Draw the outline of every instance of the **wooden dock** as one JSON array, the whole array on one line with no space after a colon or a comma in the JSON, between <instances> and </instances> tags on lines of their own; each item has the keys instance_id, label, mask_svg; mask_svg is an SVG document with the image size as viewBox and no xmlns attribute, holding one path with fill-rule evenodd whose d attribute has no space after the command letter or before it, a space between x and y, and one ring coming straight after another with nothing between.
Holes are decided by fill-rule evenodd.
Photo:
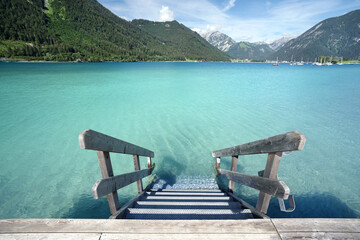
<instances>
[{"instance_id":1,"label":"wooden dock","mask_svg":"<svg viewBox=\"0 0 360 240\"><path fill-rule=\"evenodd\" d=\"M175 190L143 188L142 178L151 175L154 168L152 161L155 153L146 149L92 130L86 130L79 135L80 148L96 151L102 176L93 186L92 192L95 199L107 196L110 213L110 219L0 219L0 239L92 239L96 240L125 239L146 239L150 240L173 239L177 240L190 239L289 239L360 239L360 219L271 219L266 214L271 196L278 197L280 210L288 212L295 210L295 203L288 186L276 177L283 152L303 150L306 139L302 134L295 131L240 145L215 151L211 154L216 160L216 172L219 176L226 177L229 181L227 189L187 189ZM268 154L266 165L264 171L259 171L258 176L247 175L237 172L236 168L239 156L250 154ZM134 172L114 176L110 157L110 153L128 154L133 156L134 166ZM255 208L236 196L233 192L235 183L244 185L259 190L259 198ZM120 207L117 190L123 187L136 182L138 194L125 205ZM232 157L230 170L220 169L221 157ZM147 168L140 170L139 156L147 158ZM290 208L286 210L284 202L289 199Z\"/></svg>"},{"instance_id":2,"label":"wooden dock","mask_svg":"<svg viewBox=\"0 0 360 240\"><path fill-rule=\"evenodd\" d=\"M152 240L173 239L177 240L190 239L195 239L199 240L204 239L267 239L360 239L360 219L258 219L236 220L139 220L117 219L8 219L2 219L0 222L0 239L72 239L106 240L115 239L123 239L136 240L145 239Z\"/></svg>"}]
</instances>

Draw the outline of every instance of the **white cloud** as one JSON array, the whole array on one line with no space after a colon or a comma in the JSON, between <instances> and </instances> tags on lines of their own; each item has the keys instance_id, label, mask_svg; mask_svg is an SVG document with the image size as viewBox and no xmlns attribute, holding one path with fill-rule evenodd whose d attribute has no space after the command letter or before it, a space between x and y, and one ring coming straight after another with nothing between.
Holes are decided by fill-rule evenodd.
<instances>
[{"instance_id":1,"label":"white cloud","mask_svg":"<svg viewBox=\"0 0 360 240\"><path fill-rule=\"evenodd\" d=\"M228 2L227 6L225 6L225 9L224 7L223 11L227 11L233 7L235 6L235 4L236 0L229 0L229 4Z\"/></svg>"},{"instance_id":2,"label":"white cloud","mask_svg":"<svg viewBox=\"0 0 360 240\"><path fill-rule=\"evenodd\" d=\"M160 21L170 21L174 20L174 12L170 10L168 6L162 6L160 12L159 22Z\"/></svg>"},{"instance_id":3,"label":"white cloud","mask_svg":"<svg viewBox=\"0 0 360 240\"><path fill-rule=\"evenodd\" d=\"M204 28L203 29L197 28L193 28L192 30L197 32L201 35L203 35L207 33L212 32L218 31L222 28L221 27L220 25L209 25L209 24Z\"/></svg>"}]
</instances>

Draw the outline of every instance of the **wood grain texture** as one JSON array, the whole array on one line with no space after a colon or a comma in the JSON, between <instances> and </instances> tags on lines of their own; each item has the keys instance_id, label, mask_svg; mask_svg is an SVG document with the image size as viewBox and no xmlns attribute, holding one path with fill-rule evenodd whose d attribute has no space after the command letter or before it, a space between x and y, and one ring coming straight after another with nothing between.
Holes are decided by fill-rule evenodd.
<instances>
[{"instance_id":1,"label":"wood grain texture","mask_svg":"<svg viewBox=\"0 0 360 240\"><path fill-rule=\"evenodd\" d=\"M123 141L101 133L88 129L83 131L83 132L79 134L79 141L81 149L88 149L102 151L112 152L136 155L150 157L154 157L154 153L149 150L127 142Z\"/></svg>"},{"instance_id":2,"label":"wood grain texture","mask_svg":"<svg viewBox=\"0 0 360 240\"><path fill-rule=\"evenodd\" d=\"M139 180L140 178L140 180L145 177L150 175L152 171L152 168L149 169L146 169L129 173L119 175L112 177L101 179L96 182L93 186L92 189L93 196L96 200L97 199L110 193L114 192L119 189Z\"/></svg>"},{"instance_id":3,"label":"wood grain texture","mask_svg":"<svg viewBox=\"0 0 360 240\"><path fill-rule=\"evenodd\" d=\"M230 171L235 172L236 172L237 168L238 158L238 156L232 156L231 166L230 167ZM228 190L231 192L233 192L234 188L234 181L232 179L228 178L229 180L228 186Z\"/></svg>"},{"instance_id":4,"label":"wood grain texture","mask_svg":"<svg viewBox=\"0 0 360 240\"><path fill-rule=\"evenodd\" d=\"M306 140L305 136L300 133L296 131L294 131L264 139L244 144L228 148L215 151L211 154L214 157L233 156L242 155L258 154L263 153L280 152L291 151L302 150L305 144Z\"/></svg>"},{"instance_id":5,"label":"wood grain texture","mask_svg":"<svg viewBox=\"0 0 360 240\"><path fill-rule=\"evenodd\" d=\"M221 169L218 169L218 173L222 175L224 175L230 180L244 185L261 191L262 192L278 197L278 198L287 199L289 195L290 191L286 184L282 181L271 179L255 176L239 173Z\"/></svg>"},{"instance_id":6,"label":"wood grain texture","mask_svg":"<svg viewBox=\"0 0 360 240\"><path fill-rule=\"evenodd\" d=\"M275 153L269 153L268 156L266 166L264 170L263 177L264 178L277 179L278 167L279 169L280 161L282 156L282 152L277 152ZM272 196L266 193L267 192L260 191L256 207L256 209L266 214L267 212L271 197Z\"/></svg>"},{"instance_id":7,"label":"wood grain texture","mask_svg":"<svg viewBox=\"0 0 360 240\"><path fill-rule=\"evenodd\" d=\"M108 219L0 219L0 233L114 233L159 234L174 234L178 233L185 234L268 234L277 234L276 230L270 219L225 220L164 220L144 220Z\"/></svg>"},{"instance_id":8,"label":"wood grain texture","mask_svg":"<svg viewBox=\"0 0 360 240\"><path fill-rule=\"evenodd\" d=\"M97 151L97 154L100 168L101 172L103 178L108 178L113 177L113 171L110 157L109 152ZM116 190L112 192L107 194L107 198L111 214L115 213L116 211L120 209L120 205L119 203L117 191Z\"/></svg>"},{"instance_id":9,"label":"wood grain texture","mask_svg":"<svg viewBox=\"0 0 360 240\"><path fill-rule=\"evenodd\" d=\"M336 219L332 218L316 219L312 218L308 219L288 219L284 218L282 219L272 219L272 221L280 233L283 232L331 232L354 233L360 233L360 219L352 219L338 218Z\"/></svg>"},{"instance_id":10,"label":"wood grain texture","mask_svg":"<svg viewBox=\"0 0 360 240\"><path fill-rule=\"evenodd\" d=\"M317 240L321 239L326 240L346 240L344 239L351 240L359 240L360 238L360 233L347 233L319 232L292 232L290 233L280 233L281 239L285 240L289 239L290 240L296 239L309 240Z\"/></svg>"},{"instance_id":11,"label":"wood grain texture","mask_svg":"<svg viewBox=\"0 0 360 240\"><path fill-rule=\"evenodd\" d=\"M133 157L134 167L135 171L139 171L140 169L140 162L139 155L133 155ZM138 193L141 193L143 190L143 186L141 178L140 180L137 180L137 183Z\"/></svg>"},{"instance_id":12,"label":"wood grain texture","mask_svg":"<svg viewBox=\"0 0 360 240\"><path fill-rule=\"evenodd\" d=\"M21 233L17 234L0 234L0 240L97 240L101 239L101 233Z\"/></svg>"},{"instance_id":13,"label":"wood grain texture","mask_svg":"<svg viewBox=\"0 0 360 240\"><path fill-rule=\"evenodd\" d=\"M167 239L176 240L209 240L230 239L255 240L276 240L281 238L276 234L211 234L213 235L207 234L171 234L171 237L167 234L110 234L106 233L102 235L100 240L117 240L121 239L134 240L145 240L143 239L152 240L163 240Z\"/></svg>"}]
</instances>

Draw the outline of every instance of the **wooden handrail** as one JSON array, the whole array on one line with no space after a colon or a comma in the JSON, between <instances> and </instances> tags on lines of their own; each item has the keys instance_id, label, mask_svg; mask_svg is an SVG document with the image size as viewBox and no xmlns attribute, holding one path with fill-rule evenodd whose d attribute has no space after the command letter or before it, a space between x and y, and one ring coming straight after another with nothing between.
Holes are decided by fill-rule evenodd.
<instances>
[{"instance_id":1,"label":"wooden handrail","mask_svg":"<svg viewBox=\"0 0 360 240\"><path fill-rule=\"evenodd\" d=\"M288 199L290 191L290 190L286 184L282 181L266 178L244 174L232 171L230 171L222 169L217 169L219 175L224 175L230 180L244 185L253 188L270 195L275 196L282 199Z\"/></svg>"},{"instance_id":2,"label":"wooden handrail","mask_svg":"<svg viewBox=\"0 0 360 240\"><path fill-rule=\"evenodd\" d=\"M150 175L153 169L154 168L150 168L142 170L141 170L129 173L123 174L108 178L98 180L92 187L93 197L96 199L111 193L130 184Z\"/></svg>"},{"instance_id":3,"label":"wooden handrail","mask_svg":"<svg viewBox=\"0 0 360 240\"><path fill-rule=\"evenodd\" d=\"M297 131L294 131L278 135L264 139L240 145L215 151L211 155L216 158L216 167L217 173L226 175L229 180L229 187L226 191L233 192L234 188L234 181L244 185L260 190L258 200L256 206L256 210L264 214L267 212L271 196L276 196L280 198L287 199L289 196L290 190L284 182L278 181L277 176L278 169L283 152L301 150L303 149L306 141L305 136ZM239 173L236 172L236 168L239 155L262 154L263 153L268 153L267 163L262 177L253 176ZM232 158L230 171L220 169L221 157L225 157L230 155Z\"/></svg>"},{"instance_id":4,"label":"wooden handrail","mask_svg":"<svg viewBox=\"0 0 360 240\"><path fill-rule=\"evenodd\" d=\"M97 199L103 196L107 195L111 215L119 211L120 207L117 190L134 182L137 182L138 192L143 194L142 178L143 178L151 174L153 169L151 158L154 157L154 153L151 151L133 144L109 136L89 129L88 129L79 134L79 138L80 148L94 150L96 150L100 168L103 179L98 180L93 186L92 190L94 198ZM114 176L110 157L110 152L126 154L133 154L135 172L128 173ZM140 171L140 165L139 156L143 156L147 157L147 164L148 168ZM118 213L117 216L121 216Z\"/></svg>"},{"instance_id":5,"label":"wooden handrail","mask_svg":"<svg viewBox=\"0 0 360 240\"><path fill-rule=\"evenodd\" d=\"M291 151L302 150L305 144L306 139L304 135L296 131L294 131L264 139L244 144L228 148L215 151L212 154L213 157L236 156L241 155L260 154L264 153L281 152Z\"/></svg>"},{"instance_id":6,"label":"wooden handrail","mask_svg":"<svg viewBox=\"0 0 360 240\"><path fill-rule=\"evenodd\" d=\"M88 149L100 151L120 153L127 154L143 156L150 157L154 157L154 152L149 150L127 142L123 141L101 133L88 129L79 134L79 139L80 147L84 149Z\"/></svg>"}]
</instances>

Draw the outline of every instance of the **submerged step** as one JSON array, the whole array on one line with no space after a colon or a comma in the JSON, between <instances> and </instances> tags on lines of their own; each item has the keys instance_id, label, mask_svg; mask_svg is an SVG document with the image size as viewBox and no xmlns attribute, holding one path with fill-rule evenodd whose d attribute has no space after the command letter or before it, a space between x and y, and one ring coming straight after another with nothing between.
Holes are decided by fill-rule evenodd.
<instances>
[{"instance_id":1,"label":"submerged step","mask_svg":"<svg viewBox=\"0 0 360 240\"><path fill-rule=\"evenodd\" d=\"M180 195L185 196L183 195L196 196L226 196L226 194L221 192L200 192L196 191L192 192L183 192L179 191L173 192L174 191L168 192L158 191L154 191L152 192L146 192L147 195L174 195L178 196Z\"/></svg>"},{"instance_id":2,"label":"submerged step","mask_svg":"<svg viewBox=\"0 0 360 240\"><path fill-rule=\"evenodd\" d=\"M245 219L252 218L252 215L249 209L155 209L133 208L128 208L126 218L129 219Z\"/></svg>"},{"instance_id":3,"label":"submerged step","mask_svg":"<svg viewBox=\"0 0 360 240\"><path fill-rule=\"evenodd\" d=\"M242 209L241 203L237 202L211 202L187 201L139 201L135 204L134 208L145 208L166 209L187 209L185 208L193 209L197 208L202 209L233 209L237 208L238 209Z\"/></svg>"},{"instance_id":4,"label":"submerged step","mask_svg":"<svg viewBox=\"0 0 360 240\"><path fill-rule=\"evenodd\" d=\"M228 196L218 196L214 197L202 196L147 196L142 199L151 200L159 200L176 201L180 200L195 201L199 201L197 200L206 201L229 201L232 199Z\"/></svg>"},{"instance_id":5,"label":"submerged step","mask_svg":"<svg viewBox=\"0 0 360 240\"><path fill-rule=\"evenodd\" d=\"M222 191L218 189L150 189L150 191L155 192L219 192L217 193L222 192Z\"/></svg>"}]
</instances>

